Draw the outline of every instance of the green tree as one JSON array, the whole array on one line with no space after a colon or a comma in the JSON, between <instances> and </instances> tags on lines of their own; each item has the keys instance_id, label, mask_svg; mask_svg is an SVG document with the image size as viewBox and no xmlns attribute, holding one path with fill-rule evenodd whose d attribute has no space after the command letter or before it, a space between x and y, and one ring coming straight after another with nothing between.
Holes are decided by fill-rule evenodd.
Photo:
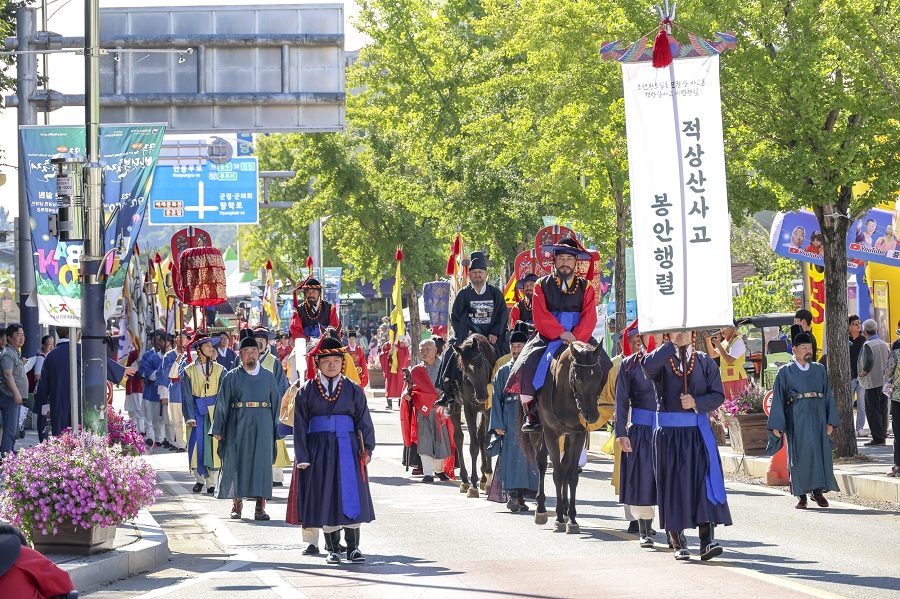
<instances>
[{"instance_id":1,"label":"green tree","mask_svg":"<svg viewBox=\"0 0 900 599\"><path fill-rule=\"evenodd\" d=\"M786 258L776 257L768 273L756 275L745 279L740 294L733 299L734 317L745 317L763 314L782 312L793 312L795 305L795 299L791 291L794 281L797 277L797 262Z\"/></svg>"}]
</instances>

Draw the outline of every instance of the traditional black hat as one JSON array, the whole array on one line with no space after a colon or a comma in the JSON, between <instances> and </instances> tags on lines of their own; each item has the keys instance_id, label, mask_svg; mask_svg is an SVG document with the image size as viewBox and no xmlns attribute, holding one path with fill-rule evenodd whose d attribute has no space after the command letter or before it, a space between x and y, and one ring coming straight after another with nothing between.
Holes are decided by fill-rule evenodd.
<instances>
[{"instance_id":1,"label":"traditional black hat","mask_svg":"<svg viewBox=\"0 0 900 599\"><path fill-rule=\"evenodd\" d=\"M349 329L347 333L348 338L356 338L357 336L357 330L353 329Z\"/></svg>"},{"instance_id":2,"label":"traditional black hat","mask_svg":"<svg viewBox=\"0 0 900 599\"><path fill-rule=\"evenodd\" d=\"M475 251L470 254L470 260L469 271L477 269L483 270L487 270L486 259L484 253L479 251Z\"/></svg>"},{"instance_id":3,"label":"traditional black hat","mask_svg":"<svg viewBox=\"0 0 900 599\"><path fill-rule=\"evenodd\" d=\"M509 339L510 343L527 343L529 338L528 334L523 331L519 330L514 330L511 335Z\"/></svg>"},{"instance_id":4,"label":"traditional black hat","mask_svg":"<svg viewBox=\"0 0 900 599\"><path fill-rule=\"evenodd\" d=\"M343 355L347 353L345 349L340 341L331 337L324 337L322 340L315 355L316 360L324 356L335 355Z\"/></svg>"},{"instance_id":5,"label":"traditional black hat","mask_svg":"<svg viewBox=\"0 0 900 599\"><path fill-rule=\"evenodd\" d=\"M240 338L239 351L248 348L254 348L258 349L258 346L256 340L252 331L248 329L242 329L240 332Z\"/></svg>"},{"instance_id":6,"label":"traditional black hat","mask_svg":"<svg viewBox=\"0 0 900 599\"><path fill-rule=\"evenodd\" d=\"M302 290L307 290L311 289L320 290L324 287L322 285L316 278L308 277L298 288Z\"/></svg>"},{"instance_id":7,"label":"traditional black hat","mask_svg":"<svg viewBox=\"0 0 900 599\"><path fill-rule=\"evenodd\" d=\"M808 332L803 331L793 337L792 344L794 347L798 346L802 344L812 344L813 340L812 335Z\"/></svg>"},{"instance_id":8,"label":"traditional black hat","mask_svg":"<svg viewBox=\"0 0 900 599\"><path fill-rule=\"evenodd\" d=\"M525 284L529 282L537 282L538 278L534 273L528 273L516 282L516 289L523 289Z\"/></svg>"},{"instance_id":9,"label":"traditional black hat","mask_svg":"<svg viewBox=\"0 0 900 599\"><path fill-rule=\"evenodd\" d=\"M542 251L557 254L568 254L576 256L577 259L584 260L592 260L591 254L587 252L579 242L571 237L562 237L557 243L544 245L541 246Z\"/></svg>"},{"instance_id":10,"label":"traditional black hat","mask_svg":"<svg viewBox=\"0 0 900 599\"><path fill-rule=\"evenodd\" d=\"M258 326L253 329L252 333L254 337L265 338L268 340L273 340L276 335L265 327L261 326Z\"/></svg>"}]
</instances>

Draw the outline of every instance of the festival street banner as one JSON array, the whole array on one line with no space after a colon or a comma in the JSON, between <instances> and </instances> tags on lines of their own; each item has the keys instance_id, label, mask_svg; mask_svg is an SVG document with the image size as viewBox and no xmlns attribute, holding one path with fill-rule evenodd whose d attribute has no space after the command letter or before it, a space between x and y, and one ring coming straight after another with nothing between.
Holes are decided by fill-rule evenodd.
<instances>
[{"instance_id":1,"label":"festival street banner","mask_svg":"<svg viewBox=\"0 0 900 599\"><path fill-rule=\"evenodd\" d=\"M622 62L626 117L638 312L642 332L674 331L724 326L733 322L730 251L730 221L727 201L718 55L677 59L664 68L655 68L651 62Z\"/></svg>"},{"instance_id":2,"label":"festival street banner","mask_svg":"<svg viewBox=\"0 0 900 599\"><path fill-rule=\"evenodd\" d=\"M79 328L81 314L79 272L83 244L79 242L62 242L49 234L49 215L57 213L56 176L50 160L54 155L69 152L85 153L85 132L83 127L20 126L21 141L31 228L39 319L42 324ZM146 208L153 175L165 129L161 124L100 126L99 159L104 168L103 198L105 219L116 213L106 229L105 251L109 252L121 242L122 250L111 253L104 265L108 274L104 310L106 318L114 317L126 277L127 269L141 226Z\"/></svg>"}]
</instances>

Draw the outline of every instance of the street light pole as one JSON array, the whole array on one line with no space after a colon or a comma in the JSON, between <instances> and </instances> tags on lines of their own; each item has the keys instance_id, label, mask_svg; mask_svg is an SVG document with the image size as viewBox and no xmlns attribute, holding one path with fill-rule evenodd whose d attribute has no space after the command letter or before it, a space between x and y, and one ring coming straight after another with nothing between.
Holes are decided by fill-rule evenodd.
<instances>
[{"instance_id":1,"label":"street light pole","mask_svg":"<svg viewBox=\"0 0 900 599\"><path fill-rule=\"evenodd\" d=\"M103 168L100 164L99 147L100 93L99 77L100 73L99 62L100 53L99 40L99 0L85 0L85 123L87 164L83 168L85 215L85 227L84 253L80 269L82 288L83 419L85 428L100 434L105 434L107 430L106 413L106 330L104 313L105 297L105 276L101 276L104 260L105 240L102 191Z\"/></svg>"}]
</instances>

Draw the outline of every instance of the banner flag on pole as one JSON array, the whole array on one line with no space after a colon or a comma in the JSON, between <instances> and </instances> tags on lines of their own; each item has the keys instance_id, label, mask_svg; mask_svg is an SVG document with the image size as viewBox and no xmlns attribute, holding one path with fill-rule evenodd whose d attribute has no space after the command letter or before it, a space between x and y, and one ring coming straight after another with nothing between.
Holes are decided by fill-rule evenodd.
<instances>
[{"instance_id":1,"label":"banner flag on pole","mask_svg":"<svg viewBox=\"0 0 900 599\"><path fill-rule=\"evenodd\" d=\"M403 316L402 299L402 291L401 264L403 257L402 250L398 247L396 254L397 266L393 291L392 296L393 307L391 313L390 342L392 346L396 346L398 339L406 334L405 327L405 321ZM398 371L398 363L395 351L391 356L391 373L396 374Z\"/></svg>"}]
</instances>

